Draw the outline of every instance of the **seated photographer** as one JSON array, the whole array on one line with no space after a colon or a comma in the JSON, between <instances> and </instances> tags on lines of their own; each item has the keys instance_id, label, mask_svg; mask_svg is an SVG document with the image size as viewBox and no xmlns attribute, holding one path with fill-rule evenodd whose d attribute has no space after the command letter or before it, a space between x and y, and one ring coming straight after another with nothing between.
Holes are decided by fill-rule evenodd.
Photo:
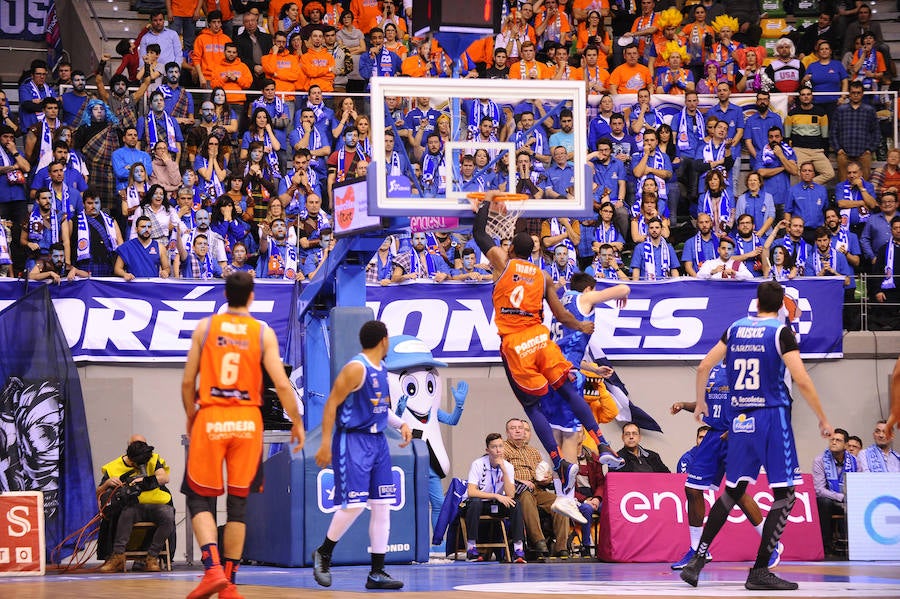
<instances>
[{"instance_id":1,"label":"seated photographer","mask_svg":"<svg viewBox=\"0 0 900 599\"><path fill-rule=\"evenodd\" d=\"M171 503L172 497L165 485L169 480L169 466L147 443L143 436L135 435L130 438L126 453L101 467L103 478L97 490L101 511L107 519L115 520L112 553L100 568L100 572L123 572L125 564L125 550L135 522L152 520L157 526L147 552L145 572L160 572L159 555L175 528L175 511Z\"/></svg>"}]
</instances>

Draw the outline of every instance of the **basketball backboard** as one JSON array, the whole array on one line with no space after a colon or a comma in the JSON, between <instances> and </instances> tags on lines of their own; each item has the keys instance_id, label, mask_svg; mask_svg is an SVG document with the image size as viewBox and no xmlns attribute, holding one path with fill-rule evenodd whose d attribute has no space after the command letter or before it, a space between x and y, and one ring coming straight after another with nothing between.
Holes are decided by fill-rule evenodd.
<instances>
[{"instance_id":1,"label":"basketball backboard","mask_svg":"<svg viewBox=\"0 0 900 599\"><path fill-rule=\"evenodd\" d=\"M592 212L590 177L585 168L586 141L583 131L571 130L557 137L568 151L571 179L561 184L556 176L558 192L545 192L552 182L541 173L550 170L552 149L549 142L551 133L561 129L559 115L565 110L571 110L574 123L586 123L585 88L582 81L550 80L499 80L464 78L376 78L371 79L371 142L373 162L369 169L369 214L384 216L472 216L467 192L494 189L528 193L523 215L530 217L585 217ZM428 106L421 112L436 111L449 115L449 129L444 118L443 128L424 123L422 132L400 124L403 117L396 101L389 107L385 98L398 98L410 108L419 99L428 99ZM385 129L394 131L396 141L406 132L419 138L402 162L422 165L421 177L397 169L397 156L392 160L386 156ZM529 149L530 163L520 173L516 163L516 150ZM473 172L463 170L463 158L478 152L480 161ZM531 128L526 131L519 116L524 113L536 114ZM438 132L440 150L429 151L427 138ZM478 127L491 117L495 126L487 134ZM534 183L527 192L521 191L523 175ZM395 150L403 151L400 143L394 143Z\"/></svg>"}]
</instances>

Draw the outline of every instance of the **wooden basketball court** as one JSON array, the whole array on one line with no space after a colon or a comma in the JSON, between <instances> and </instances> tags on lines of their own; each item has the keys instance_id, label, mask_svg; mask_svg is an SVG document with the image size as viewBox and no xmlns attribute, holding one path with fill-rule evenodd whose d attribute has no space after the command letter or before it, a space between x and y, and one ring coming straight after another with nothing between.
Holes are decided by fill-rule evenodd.
<instances>
[{"instance_id":1,"label":"wooden basketball court","mask_svg":"<svg viewBox=\"0 0 900 599\"><path fill-rule=\"evenodd\" d=\"M407 599L434 599L436 592L449 599L491 599L499 594L513 595L519 599L539 599L550 595L647 598L682 597L719 599L725 597L828 597L862 599L884 597L900 598L900 563L834 562L786 562L777 568L778 575L801 584L798 592L770 594L746 591L743 586L749 563L712 563L704 569L699 587L695 589L682 582L667 564L611 564L576 560L526 565L487 563L472 564L439 560L431 563L387 567L391 575L405 582L405 589L395 592ZM184 597L193 589L201 574L200 569L181 566L170 573L144 574L49 573L42 578L0 579L0 598L21 599L55 599L61 597L105 598ZM249 599L356 597L373 592L364 589L368 567L333 567L334 586L326 590L316 585L308 568L280 568L243 566L238 573L239 591Z\"/></svg>"}]
</instances>

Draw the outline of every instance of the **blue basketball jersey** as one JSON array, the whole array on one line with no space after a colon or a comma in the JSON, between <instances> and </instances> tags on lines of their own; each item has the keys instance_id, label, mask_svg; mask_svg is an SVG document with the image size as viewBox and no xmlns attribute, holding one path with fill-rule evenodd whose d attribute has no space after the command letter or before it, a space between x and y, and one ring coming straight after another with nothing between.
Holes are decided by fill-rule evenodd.
<instances>
[{"instance_id":1,"label":"blue basketball jersey","mask_svg":"<svg viewBox=\"0 0 900 599\"><path fill-rule=\"evenodd\" d=\"M776 318L763 319L752 317L747 317L734 323L728 331L726 361L729 373L730 405L731 410L736 413L760 408L789 407L791 402L790 394L785 381L785 366L781 356L779 337L784 324Z\"/></svg>"},{"instance_id":2,"label":"blue basketball jersey","mask_svg":"<svg viewBox=\"0 0 900 599\"><path fill-rule=\"evenodd\" d=\"M708 411L708 415L703 418L704 423L712 428L712 431L722 432L728 429L730 422L729 413L729 392L728 369L721 364L716 364L710 372L706 388L706 399Z\"/></svg>"},{"instance_id":3,"label":"blue basketball jersey","mask_svg":"<svg viewBox=\"0 0 900 599\"><path fill-rule=\"evenodd\" d=\"M387 427L388 411L390 407L390 401L387 370L383 362L377 367L373 366L363 354L359 354L351 360L361 363L365 368L364 378L359 388L349 394L345 400L339 407L337 413L337 422L340 429L377 433L382 431Z\"/></svg>"},{"instance_id":4,"label":"blue basketball jersey","mask_svg":"<svg viewBox=\"0 0 900 599\"><path fill-rule=\"evenodd\" d=\"M591 336L580 331L564 326L554 317L551 328L554 334L555 340L565 356L576 368L580 365ZM578 300L583 293L574 291L566 291L561 299L564 306L578 321L591 321L595 317L592 309L588 315L582 314L578 306Z\"/></svg>"}]
</instances>

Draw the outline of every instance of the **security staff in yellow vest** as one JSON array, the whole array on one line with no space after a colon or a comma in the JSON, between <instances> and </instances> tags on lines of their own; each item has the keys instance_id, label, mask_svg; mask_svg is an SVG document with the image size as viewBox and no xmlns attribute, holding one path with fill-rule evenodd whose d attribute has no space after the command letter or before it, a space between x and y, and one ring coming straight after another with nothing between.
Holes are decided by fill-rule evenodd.
<instances>
[{"instance_id":1,"label":"security staff in yellow vest","mask_svg":"<svg viewBox=\"0 0 900 599\"><path fill-rule=\"evenodd\" d=\"M145 572L160 572L158 555L175 528L175 511L171 503L172 497L165 485L169 480L169 467L140 434L130 437L126 453L101 467L103 478L97 490L98 495L101 499L101 508L112 502L122 501L123 505L117 521L111 554L100 568L99 572L123 572L125 564L125 548L135 522L144 521L153 521L157 526L147 553ZM136 503L122 498L139 492Z\"/></svg>"}]
</instances>

